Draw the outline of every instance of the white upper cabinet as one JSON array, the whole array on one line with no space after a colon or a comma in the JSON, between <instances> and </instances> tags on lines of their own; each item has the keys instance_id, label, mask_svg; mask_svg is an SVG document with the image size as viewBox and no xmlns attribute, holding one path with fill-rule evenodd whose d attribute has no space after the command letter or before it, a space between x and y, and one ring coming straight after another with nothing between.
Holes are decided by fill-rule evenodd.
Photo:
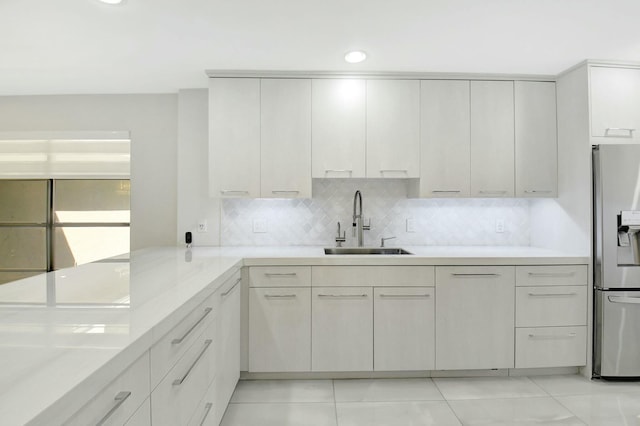
<instances>
[{"instance_id":1,"label":"white upper cabinet","mask_svg":"<svg viewBox=\"0 0 640 426\"><path fill-rule=\"evenodd\" d=\"M640 140L640 69L634 68L591 66L590 74L591 136L595 138L608 138L614 142L627 139Z\"/></svg>"},{"instance_id":2,"label":"white upper cabinet","mask_svg":"<svg viewBox=\"0 0 640 426\"><path fill-rule=\"evenodd\" d=\"M472 81L470 98L471 124L471 197L514 197L514 102L513 81Z\"/></svg>"},{"instance_id":3,"label":"white upper cabinet","mask_svg":"<svg viewBox=\"0 0 640 426\"><path fill-rule=\"evenodd\" d=\"M239 78L212 78L209 84L210 141L209 146L209 192L211 197L232 196L241 196L255 198L260 197L260 80Z\"/></svg>"},{"instance_id":4,"label":"white upper cabinet","mask_svg":"<svg viewBox=\"0 0 640 426\"><path fill-rule=\"evenodd\" d=\"M423 80L421 84L421 146L420 197L470 197L470 82L462 80Z\"/></svg>"},{"instance_id":5,"label":"white upper cabinet","mask_svg":"<svg viewBox=\"0 0 640 426\"><path fill-rule=\"evenodd\" d=\"M515 81L515 145L516 197L557 197L557 139L555 82L535 82Z\"/></svg>"},{"instance_id":6,"label":"white upper cabinet","mask_svg":"<svg viewBox=\"0 0 640 426\"><path fill-rule=\"evenodd\" d=\"M419 178L420 140L420 83L416 80L366 80L366 135L367 139L366 158L366 176L372 178Z\"/></svg>"},{"instance_id":7,"label":"white upper cabinet","mask_svg":"<svg viewBox=\"0 0 640 426\"><path fill-rule=\"evenodd\" d=\"M365 178L366 108L366 80L342 79L317 79L312 81L312 178Z\"/></svg>"},{"instance_id":8,"label":"white upper cabinet","mask_svg":"<svg viewBox=\"0 0 640 426\"><path fill-rule=\"evenodd\" d=\"M311 79L262 79L261 84L261 125L260 129L261 139L260 153L261 177L261 197L266 198L288 198L292 197L311 198Z\"/></svg>"}]
</instances>

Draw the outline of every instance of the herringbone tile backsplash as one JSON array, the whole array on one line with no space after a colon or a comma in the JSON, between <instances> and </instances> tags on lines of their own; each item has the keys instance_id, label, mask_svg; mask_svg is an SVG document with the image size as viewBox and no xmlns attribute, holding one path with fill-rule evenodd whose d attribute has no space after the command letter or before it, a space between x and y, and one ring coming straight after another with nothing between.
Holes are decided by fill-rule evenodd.
<instances>
[{"instance_id":1,"label":"herringbone tile backsplash","mask_svg":"<svg viewBox=\"0 0 640 426\"><path fill-rule=\"evenodd\" d=\"M474 245L529 246L529 201L525 199L426 199L408 198L410 181L401 179L313 179L313 199L224 199L222 203L221 222L221 246L311 245L334 246L338 221L347 232L346 246L355 246L355 240L352 236L351 229L354 192L359 189L363 196L363 209L365 217L371 220L371 230L364 233L366 246L378 246L381 237L398 237L388 242L388 246L429 245L454 245L459 246ZM266 223L266 232L254 232L253 225L256 220ZM496 233L496 220L504 220L504 232ZM407 219L413 219L415 232L407 232Z\"/></svg>"}]
</instances>

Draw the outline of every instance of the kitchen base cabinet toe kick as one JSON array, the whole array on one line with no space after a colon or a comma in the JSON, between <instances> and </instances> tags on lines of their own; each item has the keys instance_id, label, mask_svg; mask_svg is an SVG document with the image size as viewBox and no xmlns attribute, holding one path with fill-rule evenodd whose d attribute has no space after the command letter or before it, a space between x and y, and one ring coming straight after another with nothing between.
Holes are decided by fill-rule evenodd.
<instances>
[{"instance_id":1,"label":"kitchen base cabinet toe kick","mask_svg":"<svg viewBox=\"0 0 640 426\"><path fill-rule=\"evenodd\" d=\"M397 377L489 374L490 370L538 369L542 372L574 372L587 363L587 264L570 265L500 266L336 266L278 267L276 278L289 277L268 288L259 275L265 273L265 267L250 267L249 302L248 369L243 378L298 378Z\"/></svg>"}]
</instances>

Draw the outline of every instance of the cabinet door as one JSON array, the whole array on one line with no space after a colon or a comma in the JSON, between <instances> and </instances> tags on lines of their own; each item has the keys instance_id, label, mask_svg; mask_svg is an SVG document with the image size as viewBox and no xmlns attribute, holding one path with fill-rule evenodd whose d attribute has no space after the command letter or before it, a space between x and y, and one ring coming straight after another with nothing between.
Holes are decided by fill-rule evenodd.
<instances>
[{"instance_id":1,"label":"cabinet door","mask_svg":"<svg viewBox=\"0 0 640 426\"><path fill-rule=\"evenodd\" d=\"M471 197L514 197L514 114L513 81L472 81L470 98L471 106Z\"/></svg>"},{"instance_id":2,"label":"cabinet door","mask_svg":"<svg viewBox=\"0 0 640 426\"><path fill-rule=\"evenodd\" d=\"M262 79L261 84L261 164L261 197L270 198L311 197L311 80L303 79Z\"/></svg>"},{"instance_id":3,"label":"cabinet door","mask_svg":"<svg viewBox=\"0 0 640 426\"><path fill-rule=\"evenodd\" d=\"M366 84L364 80L337 79L320 79L312 81L312 178L348 178L353 177L360 178L365 177L365 145L366 115L365 105L366 93Z\"/></svg>"},{"instance_id":4,"label":"cabinet door","mask_svg":"<svg viewBox=\"0 0 640 426\"><path fill-rule=\"evenodd\" d=\"M470 189L470 121L469 99L470 81L424 80L421 84L421 152L420 197L468 197Z\"/></svg>"},{"instance_id":5,"label":"cabinet door","mask_svg":"<svg viewBox=\"0 0 640 426\"><path fill-rule=\"evenodd\" d=\"M373 371L373 310L372 287L317 287L312 289L312 371Z\"/></svg>"},{"instance_id":6,"label":"cabinet door","mask_svg":"<svg viewBox=\"0 0 640 426\"><path fill-rule=\"evenodd\" d=\"M516 197L557 197L557 139L555 82L534 82L516 81L515 86L515 171Z\"/></svg>"},{"instance_id":7,"label":"cabinet door","mask_svg":"<svg viewBox=\"0 0 640 426\"><path fill-rule=\"evenodd\" d=\"M249 372L276 372L311 371L311 288L307 288L251 288L249 303L250 334L249 339Z\"/></svg>"},{"instance_id":8,"label":"cabinet door","mask_svg":"<svg viewBox=\"0 0 640 426\"><path fill-rule=\"evenodd\" d=\"M436 370L514 368L514 311L515 271L514 267L436 267Z\"/></svg>"},{"instance_id":9,"label":"cabinet door","mask_svg":"<svg viewBox=\"0 0 640 426\"><path fill-rule=\"evenodd\" d=\"M614 142L620 138L638 140L640 136L640 69L636 68L621 68L593 66L590 70L590 80L591 132L592 137L609 138Z\"/></svg>"},{"instance_id":10,"label":"cabinet door","mask_svg":"<svg viewBox=\"0 0 640 426\"><path fill-rule=\"evenodd\" d=\"M410 80L367 80L366 85L367 130L366 155L366 176L374 178L419 178L420 141L420 87L418 81Z\"/></svg>"},{"instance_id":11,"label":"cabinet door","mask_svg":"<svg viewBox=\"0 0 640 426\"><path fill-rule=\"evenodd\" d=\"M212 78L209 84L209 114L210 118L209 167L209 189L211 197L232 197L242 196L255 198L260 196L260 79Z\"/></svg>"},{"instance_id":12,"label":"cabinet door","mask_svg":"<svg viewBox=\"0 0 640 426\"><path fill-rule=\"evenodd\" d=\"M434 296L434 289L430 287L394 287L388 288L380 287L374 289L374 371L412 370L433 370L435 366L435 332L434 321L435 317Z\"/></svg>"}]
</instances>

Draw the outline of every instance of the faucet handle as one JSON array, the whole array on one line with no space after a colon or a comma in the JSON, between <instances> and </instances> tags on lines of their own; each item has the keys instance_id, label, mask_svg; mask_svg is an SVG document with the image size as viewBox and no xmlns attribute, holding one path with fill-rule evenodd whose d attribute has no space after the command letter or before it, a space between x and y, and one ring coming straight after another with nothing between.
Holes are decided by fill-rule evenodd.
<instances>
[{"instance_id":1,"label":"faucet handle","mask_svg":"<svg viewBox=\"0 0 640 426\"><path fill-rule=\"evenodd\" d=\"M363 224L363 230L370 230L371 228L371 218L370 219L369 217L368 222L369 223ZM364 217L362 220L364 221Z\"/></svg>"},{"instance_id":2,"label":"faucet handle","mask_svg":"<svg viewBox=\"0 0 640 426\"><path fill-rule=\"evenodd\" d=\"M341 226L340 222L337 222L337 236L335 239L336 243L336 247L342 247L342 243L347 241L346 240L346 231L343 231L341 236Z\"/></svg>"},{"instance_id":3,"label":"faucet handle","mask_svg":"<svg viewBox=\"0 0 640 426\"><path fill-rule=\"evenodd\" d=\"M383 248L385 247L385 241L388 240L398 238L395 236L391 236L393 237L385 237L381 238L381 243L380 247Z\"/></svg>"}]
</instances>

